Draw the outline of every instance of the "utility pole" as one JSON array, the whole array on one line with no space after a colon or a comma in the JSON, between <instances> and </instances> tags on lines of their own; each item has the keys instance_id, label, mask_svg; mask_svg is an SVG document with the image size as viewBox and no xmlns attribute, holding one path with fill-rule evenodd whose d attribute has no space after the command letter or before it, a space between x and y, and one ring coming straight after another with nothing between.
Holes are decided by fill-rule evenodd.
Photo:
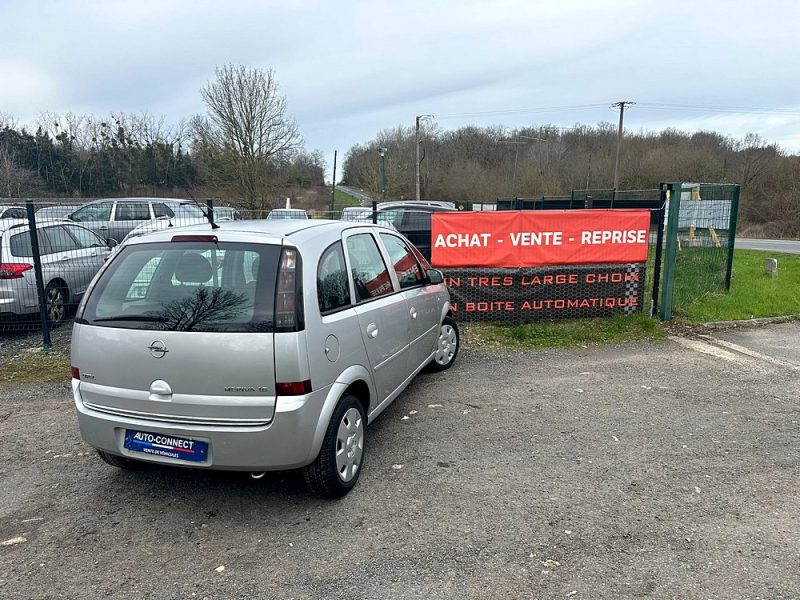
<instances>
[{"instance_id":1,"label":"utility pole","mask_svg":"<svg viewBox=\"0 0 800 600\"><path fill-rule=\"evenodd\" d=\"M417 115L415 121L415 136L416 158L416 167L415 171L416 185L416 192L415 197L416 201L421 201L420 176L420 121L423 119L432 118L434 115Z\"/></svg>"},{"instance_id":2,"label":"utility pole","mask_svg":"<svg viewBox=\"0 0 800 600\"><path fill-rule=\"evenodd\" d=\"M336 178L337 152L335 149L334 156L333 168L332 189L330 205L330 218L334 218L332 213L335 211L335 200Z\"/></svg>"},{"instance_id":3,"label":"utility pole","mask_svg":"<svg viewBox=\"0 0 800 600\"><path fill-rule=\"evenodd\" d=\"M626 105L630 106L635 104L635 102L629 101L619 101L611 105L612 108L619 108L619 117L618 140L616 155L614 174L614 183L613 185L615 197L619 182L618 178L619 168L619 160L623 134L623 128L624 110Z\"/></svg>"}]
</instances>

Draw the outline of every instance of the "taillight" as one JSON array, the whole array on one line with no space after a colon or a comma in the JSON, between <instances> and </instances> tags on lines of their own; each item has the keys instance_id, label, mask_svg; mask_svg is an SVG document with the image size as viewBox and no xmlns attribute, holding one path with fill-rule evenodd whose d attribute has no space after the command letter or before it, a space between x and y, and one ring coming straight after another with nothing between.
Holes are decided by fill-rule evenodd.
<instances>
[{"instance_id":1,"label":"taillight","mask_svg":"<svg viewBox=\"0 0 800 600\"><path fill-rule=\"evenodd\" d=\"M79 368L77 367L72 366L71 369L71 375L73 379L80 379L80 375Z\"/></svg>"},{"instance_id":2,"label":"taillight","mask_svg":"<svg viewBox=\"0 0 800 600\"><path fill-rule=\"evenodd\" d=\"M297 267L297 253L295 249L284 248L281 256L276 293L275 316L275 329L292 331L296 330L298 322L297 313L296 281Z\"/></svg>"},{"instance_id":3,"label":"taillight","mask_svg":"<svg viewBox=\"0 0 800 600\"><path fill-rule=\"evenodd\" d=\"M14 279L23 277L24 272L33 269L33 265L22 263L0 263L0 279Z\"/></svg>"},{"instance_id":4,"label":"taillight","mask_svg":"<svg viewBox=\"0 0 800 600\"><path fill-rule=\"evenodd\" d=\"M310 380L306 380L300 382L276 383L276 392L278 396L291 396L304 395L310 393L312 389Z\"/></svg>"}]
</instances>

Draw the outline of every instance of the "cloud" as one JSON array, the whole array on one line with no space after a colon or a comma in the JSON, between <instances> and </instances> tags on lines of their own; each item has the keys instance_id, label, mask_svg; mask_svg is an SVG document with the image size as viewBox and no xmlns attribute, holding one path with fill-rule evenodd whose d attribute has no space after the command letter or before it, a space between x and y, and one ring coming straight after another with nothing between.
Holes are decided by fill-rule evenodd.
<instances>
[{"instance_id":1,"label":"cloud","mask_svg":"<svg viewBox=\"0 0 800 600\"><path fill-rule=\"evenodd\" d=\"M14 59L0 58L0 101L3 110L14 115L27 114L29 105L40 103L43 99L54 100L58 89L57 81L45 71L30 61L23 59Z\"/></svg>"}]
</instances>

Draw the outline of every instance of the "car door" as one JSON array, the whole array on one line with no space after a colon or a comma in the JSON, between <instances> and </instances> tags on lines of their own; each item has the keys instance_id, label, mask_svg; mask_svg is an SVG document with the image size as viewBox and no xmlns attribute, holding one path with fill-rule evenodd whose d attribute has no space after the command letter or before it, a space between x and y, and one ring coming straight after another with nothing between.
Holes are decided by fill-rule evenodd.
<instances>
[{"instance_id":1,"label":"car door","mask_svg":"<svg viewBox=\"0 0 800 600\"><path fill-rule=\"evenodd\" d=\"M78 242L79 250L75 253L74 262L74 279L71 289L76 297L82 297L92 279L111 253L104 239L89 230L76 225L66 224L62 226Z\"/></svg>"},{"instance_id":2,"label":"car door","mask_svg":"<svg viewBox=\"0 0 800 600\"><path fill-rule=\"evenodd\" d=\"M408 367L408 345L410 329L408 307L404 296L396 289L377 242L369 229L355 229L344 236L348 270L355 294L355 311L373 375L378 401L382 402L392 395L410 374Z\"/></svg>"},{"instance_id":3,"label":"car door","mask_svg":"<svg viewBox=\"0 0 800 600\"><path fill-rule=\"evenodd\" d=\"M39 230L40 244L43 237L47 240L48 255L42 257L42 265L45 284L54 279L63 280L67 285L70 302L84 292L79 290L81 262L83 252L78 243L68 232L62 224L45 227Z\"/></svg>"},{"instance_id":4,"label":"car door","mask_svg":"<svg viewBox=\"0 0 800 600\"><path fill-rule=\"evenodd\" d=\"M153 219L149 202L119 201L116 204L113 218L110 224L110 230L109 237L121 242L128 233L143 222L152 220Z\"/></svg>"},{"instance_id":5,"label":"car door","mask_svg":"<svg viewBox=\"0 0 800 600\"><path fill-rule=\"evenodd\" d=\"M437 291L429 287L426 273L415 257L407 242L399 236L388 232L381 232L379 236L385 249L407 303L410 320L409 347L409 370L413 371L425 363L433 352L439 331L440 301Z\"/></svg>"}]
</instances>

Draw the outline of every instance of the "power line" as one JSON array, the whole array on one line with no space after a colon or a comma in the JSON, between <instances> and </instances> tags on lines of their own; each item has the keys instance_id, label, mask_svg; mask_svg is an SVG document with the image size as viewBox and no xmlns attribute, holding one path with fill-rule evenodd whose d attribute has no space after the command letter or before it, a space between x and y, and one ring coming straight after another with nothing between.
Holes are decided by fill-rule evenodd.
<instances>
[{"instance_id":1,"label":"power line","mask_svg":"<svg viewBox=\"0 0 800 600\"><path fill-rule=\"evenodd\" d=\"M709 105L701 105L674 103L640 102L636 104L638 109L672 111L679 112L685 111L692 112L747 114L757 115L761 114L791 116L800 116L800 110L793 108L779 108ZM527 114L540 114L597 109L609 106L606 104L584 104L512 109L504 109L455 113L447 113L432 115L439 120L443 120L476 117L482 117ZM618 109L618 102L611 106Z\"/></svg>"},{"instance_id":2,"label":"power line","mask_svg":"<svg viewBox=\"0 0 800 600\"><path fill-rule=\"evenodd\" d=\"M732 106L710 106L683 104L657 103L652 103L642 102L637 104L638 108L657 110L686 111L723 113L744 114L753 114L751 115L766 114L792 116L800 116L800 110L795 109L783 108L750 107Z\"/></svg>"},{"instance_id":3,"label":"power line","mask_svg":"<svg viewBox=\"0 0 800 600\"><path fill-rule=\"evenodd\" d=\"M452 113L438 114L432 115L437 119L447 119L471 117L484 116L495 116L515 114L529 114L591 109L604 107L607 104L589 104L585 105L555 106L533 108L511 109L457 113Z\"/></svg>"}]
</instances>

